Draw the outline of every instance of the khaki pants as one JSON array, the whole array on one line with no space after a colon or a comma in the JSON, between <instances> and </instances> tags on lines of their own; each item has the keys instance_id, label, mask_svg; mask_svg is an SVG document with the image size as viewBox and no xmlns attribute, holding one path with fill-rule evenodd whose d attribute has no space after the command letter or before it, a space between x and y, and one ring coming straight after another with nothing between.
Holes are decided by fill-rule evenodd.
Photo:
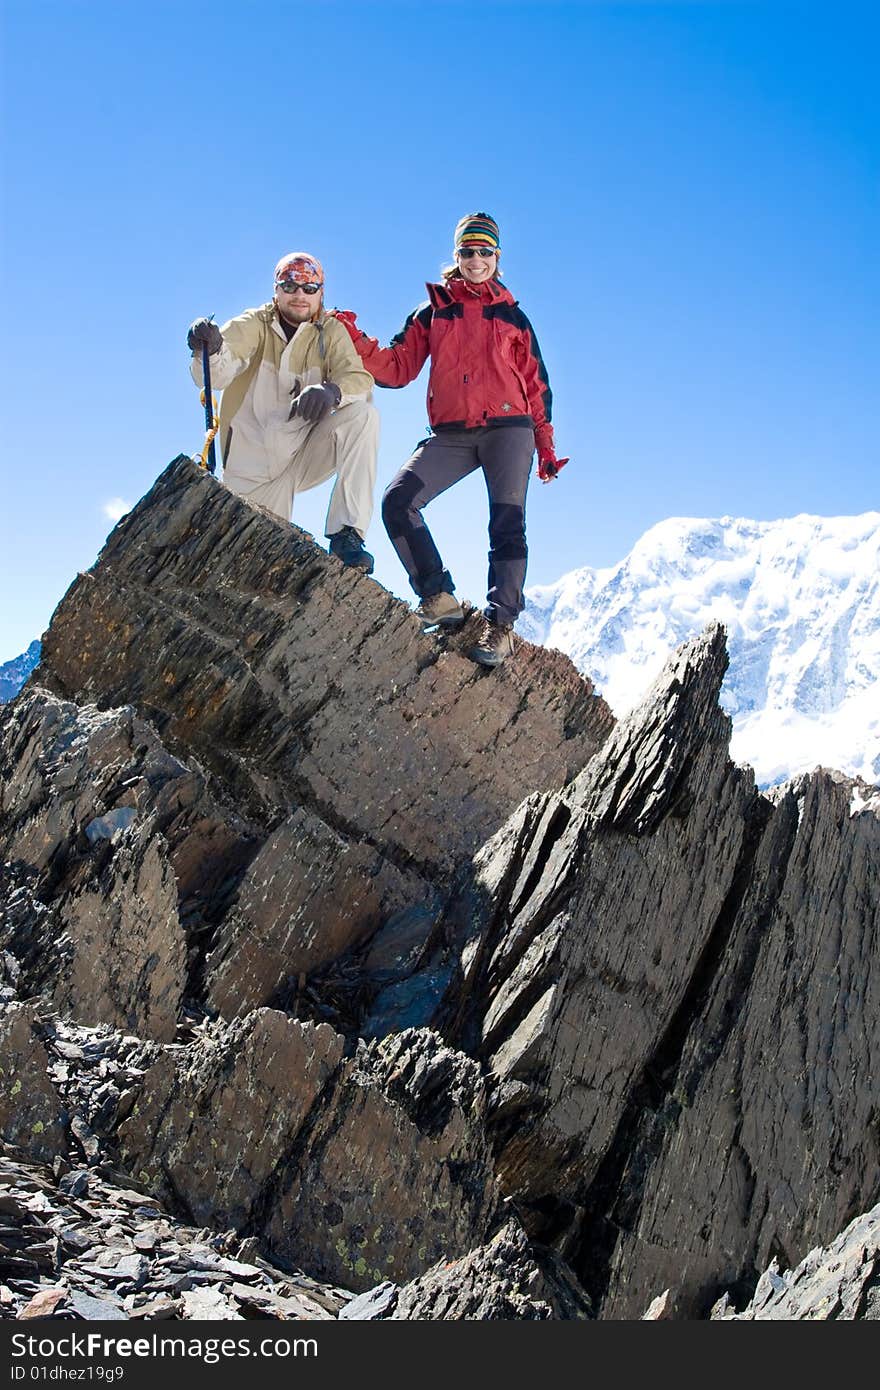
<instances>
[{"instance_id":1,"label":"khaki pants","mask_svg":"<svg viewBox=\"0 0 880 1390\"><path fill-rule=\"evenodd\" d=\"M302 441L286 462L279 463L267 451L262 457L259 450L239 447L233 423L230 462L224 467L223 482L235 493L270 510L286 522L291 520L295 495L319 485L335 474L336 480L330 499L325 530L328 538L349 525L365 538L373 512L379 436L379 414L373 403L363 400L352 402L327 415L304 433Z\"/></svg>"}]
</instances>

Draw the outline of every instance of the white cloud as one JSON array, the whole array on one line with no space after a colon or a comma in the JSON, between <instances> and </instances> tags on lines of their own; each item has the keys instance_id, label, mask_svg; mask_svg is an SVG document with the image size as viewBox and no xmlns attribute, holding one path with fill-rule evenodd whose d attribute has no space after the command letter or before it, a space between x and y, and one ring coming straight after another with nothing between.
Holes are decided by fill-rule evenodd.
<instances>
[{"instance_id":1,"label":"white cloud","mask_svg":"<svg viewBox=\"0 0 880 1390\"><path fill-rule=\"evenodd\" d=\"M113 497L103 504L102 509L105 516L115 523L119 521L131 508L133 504L119 497Z\"/></svg>"}]
</instances>

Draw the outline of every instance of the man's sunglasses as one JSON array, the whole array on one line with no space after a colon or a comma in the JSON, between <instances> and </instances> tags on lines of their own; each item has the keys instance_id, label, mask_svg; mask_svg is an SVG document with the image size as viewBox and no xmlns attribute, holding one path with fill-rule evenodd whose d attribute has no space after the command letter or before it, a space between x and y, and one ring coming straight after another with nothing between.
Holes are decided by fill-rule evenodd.
<instances>
[{"instance_id":1,"label":"man's sunglasses","mask_svg":"<svg viewBox=\"0 0 880 1390\"><path fill-rule=\"evenodd\" d=\"M458 249L457 253L461 258L468 259L476 255L484 258L488 258L497 254L497 248L480 246L482 247L462 247Z\"/></svg>"},{"instance_id":2,"label":"man's sunglasses","mask_svg":"<svg viewBox=\"0 0 880 1390\"><path fill-rule=\"evenodd\" d=\"M276 282L276 287L286 293L292 294L297 291L301 291L308 296L312 296L318 293L321 289L322 285L315 283L304 284L294 280L289 279Z\"/></svg>"}]
</instances>

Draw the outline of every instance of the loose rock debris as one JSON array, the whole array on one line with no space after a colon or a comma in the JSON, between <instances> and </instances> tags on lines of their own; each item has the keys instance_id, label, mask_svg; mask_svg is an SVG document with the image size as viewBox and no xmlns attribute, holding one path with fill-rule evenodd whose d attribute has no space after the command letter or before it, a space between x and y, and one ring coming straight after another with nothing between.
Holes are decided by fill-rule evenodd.
<instances>
[{"instance_id":1,"label":"loose rock debris","mask_svg":"<svg viewBox=\"0 0 880 1390\"><path fill-rule=\"evenodd\" d=\"M101 1176L95 1169L76 1173L77 1183L56 1178L50 1166L26 1161L0 1153L0 1318L24 1320L49 1318L97 1320L237 1319L332 1320L355 1297L351 1291L321 1284L302 1273L283 1271L254 1252L254 1240L184 1225L165 1212L156 1200ZM247 1246L248 1259L237 1258Z\"/></svg>"}]
</instances>

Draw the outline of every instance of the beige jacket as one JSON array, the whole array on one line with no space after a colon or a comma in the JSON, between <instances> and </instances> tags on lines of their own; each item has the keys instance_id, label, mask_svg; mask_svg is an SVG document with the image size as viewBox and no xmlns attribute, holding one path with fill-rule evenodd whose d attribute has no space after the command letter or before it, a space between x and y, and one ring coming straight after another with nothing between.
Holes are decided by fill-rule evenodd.
<instances>
[{"instance_id":1,"label":"beige jacket","mask_svg":"<svg viewBox=\"0 0 880 1390\"><path fill-rule=\"evenodd\" d=\"M243 436L273 455L278 449L289 459L291 446L291 425L288 420L291 399L298 387L331 380L342 392L340 407L356 400L368 398L374 385L373 378L363 367L348 332L338 320L321 312L316 320L300 325L289 343L280 324L276 305L271 301L258 308L250 309L222 325L223 346L220 352L210 358L212 389L222 390L219 437L224 461L228 466L231 434L237 416ZM201 353L195 353L190 368L196 385L203 386Z\"/></svg>"}]
</instances>

